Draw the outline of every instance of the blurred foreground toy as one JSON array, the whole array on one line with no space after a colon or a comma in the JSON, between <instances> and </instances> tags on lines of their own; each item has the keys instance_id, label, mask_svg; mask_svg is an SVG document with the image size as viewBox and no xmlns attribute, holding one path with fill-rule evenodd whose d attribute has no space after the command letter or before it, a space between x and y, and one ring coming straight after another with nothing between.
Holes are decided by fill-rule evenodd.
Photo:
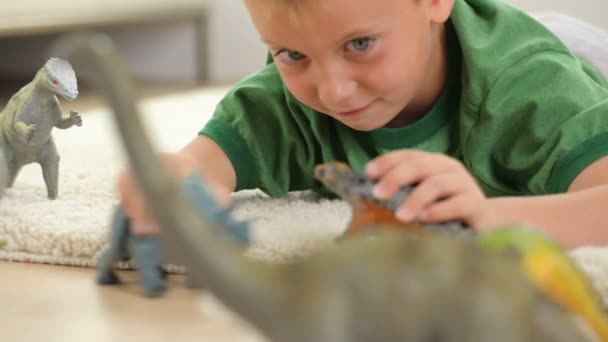
<instances>
[{"instance_id":1,"label":"blurred foreground toy","mask_svg":"<svg viewBox=\"0 0 608 342\"><path fill-rule=\"evenodd\" d=\"M46 185L48 198L55 199L58 193L59 157L51 132L53 128L67 129L74 125L81 126L83 121L77 112L71 111L69 115L64 117L57 95L71 101L78 96L77 80L73 69L69 62L58 58L50 58L37 73L33 81L26 85L13 96L0 114L0 197L6 187L11 187L22 167L31 163L39 163L42 169L43 178Z\"/></svg>"}]
</instances>

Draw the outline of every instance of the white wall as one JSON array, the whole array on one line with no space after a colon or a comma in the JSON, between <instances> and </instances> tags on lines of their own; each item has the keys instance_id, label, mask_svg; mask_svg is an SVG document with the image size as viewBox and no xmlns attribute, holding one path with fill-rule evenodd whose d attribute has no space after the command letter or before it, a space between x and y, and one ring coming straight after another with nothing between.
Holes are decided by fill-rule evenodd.
<instances>
[{"instance_id":1,"label":"white wall","mask_svg":"<svg viewBox=\"0 0 608 342\"><path fill-rule=\"evenodd\" d=\"M264 65L266 54L266 49L254 28L247 13L243 0L207 0L211 7L211 14L209 32L211 49L209 53L210 63L210 75L212 79L223 80L233 80L238 79Z\"/></svg>"},{"instance_id":2,"label":"white wall","mask_svg":"<svg viewBox=\"0 0 608 342\"><path fill-rule=\"evenodd\" d=\"M608 0L506 0L515 6L530 12L547 11L557 11L580 18L604 29L604 30L608 30Z\"/></svg>"}]
</instances>

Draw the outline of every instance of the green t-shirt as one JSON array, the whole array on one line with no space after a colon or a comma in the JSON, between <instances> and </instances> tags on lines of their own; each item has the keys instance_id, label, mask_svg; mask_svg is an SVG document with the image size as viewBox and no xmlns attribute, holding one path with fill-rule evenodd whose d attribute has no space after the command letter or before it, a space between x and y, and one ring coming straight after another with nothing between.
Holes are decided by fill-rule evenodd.
<instances>
[{"instance_id":1,"label":"green t-shirt","mask_svg":"<svg viewBox=\"0 0 608 342\"><path fill-rule=\"evenodd\" d=\"M233 164L237 177L237 190L259 188L272 196L280 196L291 190L315 189L318 185L313 176L313 167L319 163L334 160L346 161L359 171L371 159L389 150L412 148L447 154L463 162L488 196L541 194L564 192L577 174L588 165L603 155L608 155L608 83L594 67L575 56L546 28L522 12L498 0L456 0L447 28L449 49L448 79L439 99L429 113L410 125L398 128L381 128L368 132L356 131L326 115L316 112L293 97L281 80L275 65L271 63L235 86L218 105L214 116L200 132L209 136L221 146Z\"/></svg>"}]
</instances>

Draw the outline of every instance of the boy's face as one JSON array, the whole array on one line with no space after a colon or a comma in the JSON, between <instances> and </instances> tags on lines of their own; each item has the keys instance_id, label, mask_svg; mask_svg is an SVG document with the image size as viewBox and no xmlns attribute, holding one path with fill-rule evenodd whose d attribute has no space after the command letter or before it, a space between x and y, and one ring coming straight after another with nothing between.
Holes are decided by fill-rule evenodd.
<instances>
[{"instance_id":1,"label":"boy's face","mask_svg":"<svg viewBox=\"0 0 608 342\"><path fill-rule=\"evenodd\" d=\"M443 85L445 62L444 51L441 47L442 24L448 17L454 0L303 0L296 5L268 0L246 0L254 24L271 51L281 77L292 94L300 101L318 111L331 116L353 129L366 131L392 124L400 113L399 121L406 123L414 121L400 116L427 110L435 100Z\"/></svg>"}]
</instances>

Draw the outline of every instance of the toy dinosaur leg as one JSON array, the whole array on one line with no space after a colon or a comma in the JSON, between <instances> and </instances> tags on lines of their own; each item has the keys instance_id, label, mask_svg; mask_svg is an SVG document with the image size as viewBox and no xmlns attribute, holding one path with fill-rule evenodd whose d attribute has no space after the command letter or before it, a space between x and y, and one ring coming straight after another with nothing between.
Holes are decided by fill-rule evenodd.
<instances>
[{"instance_id":1,"label":"toy dinosaur leg","mask_svg":"<svg viewBox=\"0 0 608 342\"><path fill-rule=\"evenodd\" d=\"M161 242L157 236L147 235L131 236L130 241L130 250L133 254L137 266L140 279L147 295L150 296L159 296L166 290L163 276Z\"/></svg>"},{"instance_id":2,"label":"toy dinosaur leg","mask_svg":"<svg viewBox=\"0 0 608 342\"><path fill-rule=\"evenodd\" d=\"M17 177L17 176L24 165L23 163L18 162L14 159L8 159L7 162L7 170L8 174L7 179L7 187L12 187Z\"/></svg>"},{"instance_id":3,"label":"toy dinosaur leg","mask_svg":"<svg viewBox=\"0 0 608 342\"><path fill-rule=\"evenodd\" d=\"M60 157L56 152L54 148L54 144L46 146L52 147L46 154L44 158L40 160L40 164L42 169L44 181L46 185L48 198L51 199L56 199L58 192L59 163Z\"/></svg>"},{"instance_id":4,"label":"toy dinosaur leg","mask_svg":"<svg viewBox=\"0 0 608 342\"><path fill-rule=\"evenodd\" d=\"M129 222L127 217L123 210L119 207L115 211L112 218L111 227L111 232L112 234L108 248L100 257L96 266L97 269L96 278L97 283L105 285L111 285L119 283L119 280L113 270L114 263L126 257L127 255L127 245L129 230Z\"/></svg>"},{"instance_id":5,"label":"toy dinosaur leg","mask_svg":"<svg viewBox=\"0 0 608 342\"><path fill-rule=\"evenodd\" d=\"M7 187L9 188L13 186L21 167L19 167L15 169L13 168L9 168L7 179Z\"/></svg>"},{"instance_id":6,"label":"toy dinosaur leg","mask_svg":"<svg viewBox=\"0 0 608 342\"><path fill-rule=\"evenodd\" d=\"M118 278L112 269L114 262L117 261L112 250L108 249L101 255L97 263L96 280L97 283L103 285L112 285L117 284L120 282Z\"/></svg>"},{"instance_id":7,"label":"toy dinosaur leg","mask_svg":"<svg viewBox=\"0 0 608 342\"><path fill-rule=\"evenodd\" d=\"M4 190L8 187L9 177L8 170L8 166L2 154L0 154L0 197L2 197L4 193Z\"/></svg>"},{"instance_id":8,"label":"toy dinosaur leg","mask_svg":"<svg viewBox=\"0 0 608 342\"><path fill-rule=\"evenodd\" d=\"M2 197L6 188L9 187L10 174L9 173L9 159L11 155L7 145L8 143L2 135L0 135L0 197Z\"/></svg>"}]
</instances>

